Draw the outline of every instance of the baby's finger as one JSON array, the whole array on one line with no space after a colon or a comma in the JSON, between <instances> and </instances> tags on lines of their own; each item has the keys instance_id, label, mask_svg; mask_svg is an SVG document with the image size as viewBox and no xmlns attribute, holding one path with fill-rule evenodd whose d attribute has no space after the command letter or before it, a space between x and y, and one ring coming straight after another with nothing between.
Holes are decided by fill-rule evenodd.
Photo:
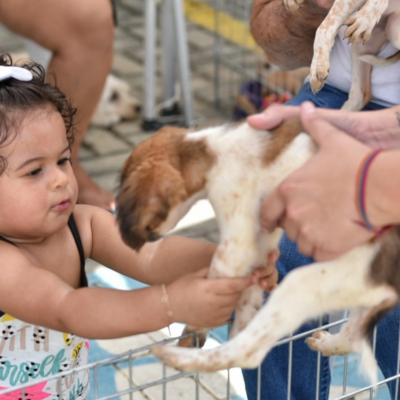
<instances>
[{"instance_id":1,"label":"baby's finger","mask_svg":"<svg viewBox=\"0 0 400 400\"><path fill-rule=\"evenodd\" d=\"M269 292L276 287L278 280L279 275L277 270L275 269L272 274L267 277L264 278L259 281L259 286L264 290L268 292Z\"/></svg>"},{"instance_id":2,"label":"baby's finger","mask_svg":"<svg viewBox=\"0 0 400 400\"><path fill-rule=\"evenodd\" d=\"M252 274L254 284L255 283L256 283L260 280L265 278L272 274L276 267L275 263L268 263L267 265L261 268L258 268L254 270Z\"/></svg>"},{"instance_id":3,"label":"baby's finger","mask_svg":"<svg viewBox=\"0 0 400 400\"><path fill-rule=\"evenodd\" d=\"M268 262L275 264L279 258L280 256L280 250L278 249L273 249L268 255Z\"/></svg>"}]
</instances>

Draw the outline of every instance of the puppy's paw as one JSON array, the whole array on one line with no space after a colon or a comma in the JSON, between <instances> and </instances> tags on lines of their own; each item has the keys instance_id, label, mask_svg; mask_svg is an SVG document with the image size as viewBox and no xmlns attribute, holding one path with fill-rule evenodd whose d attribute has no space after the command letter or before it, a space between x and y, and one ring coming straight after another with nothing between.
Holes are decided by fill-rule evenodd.
<instances>
[{"instance_id":1,"label":"puppy's paw","mask_svg":"<svg viewBox=\"0 0 400 400\"><path fill-rule=\"evenodd\" d=\"M368 13L371 15L367 15L368 10L364 8L352 15L346 22L347 28L344 34L344 38L348 38L349 43L354 43L359 41L366 42L369 40L373 29L379 20L375 16L374 18L374 13Z\"/></svg>"},{"instance_id":2,"label":"puppy's paw","mask_svg":"<svg viewBox=\"0 0 400 400\"><path fill-rule=\"evenodd\" d=\"M163 345L156 345L158 346L154 346L151 350L151 353L158 358L165 364L173 367L177 367L179 364L179 352L179 348L171 346Z\"/></svg>"},{"instance_id":3,"label":"puppy's paw","mask_svg":"<svg viewBox=\"0 0 400 400\"><path fill-rule=\"evenodd\" d=\"M157 357L165 364L183 371L191 371L214 372L231 367L233 363L228 363L219 353L219 349L206 350L198 349L187 349L179 347L166 345L158 345L151 348L151 353Z\"/></svg>"},{"instance_id":4,"label":"puppy's paw","mask_svg":"<svg viewBox=\"0 0 400 400\"><path fill-rule=\"evenodd\" d=\"M339 355L345 355L350 353L351 349L347 343L342 342L342 337L338 334L333 335L326 331L317 331L313 333L312 337L306 339L306 342L310 348L316 351L320 351L324 356Z\"/></svg>"},{"instance_id":5,"label":"puppy's paw","mask_svg":"<svg viewBox=\"0 0 400 400\"><path fill-rule=\"evenodd\" d=\"M329 55L322 52L316 52L313 59L311 66L310 73L310 82L311 88L314 94L318 93L322 88L328 76L329 72L330 63L329 62Z\"/></svg>"}]
</instances>

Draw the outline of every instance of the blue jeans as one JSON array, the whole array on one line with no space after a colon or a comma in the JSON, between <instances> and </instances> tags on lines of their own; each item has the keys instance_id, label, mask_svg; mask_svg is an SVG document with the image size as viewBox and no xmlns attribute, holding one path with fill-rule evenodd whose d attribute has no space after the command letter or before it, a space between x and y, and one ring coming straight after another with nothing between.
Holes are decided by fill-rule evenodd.
<instances>
[{"instance_id":1,"label":"blue jeans","mask_svg":"<svg viewBox=\"0 0 400 400\"><path fill-rule=\"evenodd\" d=\"M316 399L318 353L309 349L302 338L293 342L292 361L291 400L309 400ZM274 347L264 360L261 367L261 400L283 400L287 399L289 344ZM378 326L376 349L376 358L383 374L387 378L397 373L397 357L399 334L399 306L380 322ZM348 98L347 94L327 85L315 96L312 92L310 86L307 82L301 89L296 98L285 104L292 105L298 105L307 100L311 101L319 107L339 109ZM284 235L279 245L281 254L277 264L281 281L288 272L298 267L312 263L313 259L303 256L298 252L296 244L292 242ZM329 400L330 375L329 358L321 356L321 363L319 389L319 400ZM247 394L249 400L257 400L257 389L258 373L257 369L243 371ZM295 333L300 333L318 327L318 322L313 321L305 324ZM388 384L391 396L394 400L396 383L394 381ZM369 103L364 110L374 110L384 108L377 104Z\"/></svg>"}]
</instances>

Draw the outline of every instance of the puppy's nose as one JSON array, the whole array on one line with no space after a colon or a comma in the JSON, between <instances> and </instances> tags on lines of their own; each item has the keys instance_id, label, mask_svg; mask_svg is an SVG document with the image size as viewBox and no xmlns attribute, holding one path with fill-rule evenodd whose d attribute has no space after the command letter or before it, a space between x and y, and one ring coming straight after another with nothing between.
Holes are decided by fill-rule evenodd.
<instances>
[{"instance_id":1,"label":"puppy's nose","mask_svg":"<svg viewBox=\"0 0 400 400\"><path fill-rule=\"evenodd\" d=\"M141 105L137 105L135 106L135 110L137 113L141 112L142 108L142 106Z\"/></svg>"},{"instance_id":2,"label":"puppy's nose","mask_svg":"<svg viewBox=\"0 0 400 400\"><path fill-rule=\"evenodd\" d=\"M161 237L158 233L154 232L148 232L148 234L147 238L148 242L153 242L159 240Z\"/></svg>"}]
</instances>

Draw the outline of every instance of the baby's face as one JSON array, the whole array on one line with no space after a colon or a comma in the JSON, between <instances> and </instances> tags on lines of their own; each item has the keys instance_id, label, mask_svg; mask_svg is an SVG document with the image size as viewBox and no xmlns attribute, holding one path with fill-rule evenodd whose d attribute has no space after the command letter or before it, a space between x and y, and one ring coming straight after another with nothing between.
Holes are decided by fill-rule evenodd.
<instances>
[{"instance_id":1,"label":"baby's face","mask_svg":"<svg viewBox=\"0 0 400 400\"><path fill-rule=\"evenodd\" d=\"M46 109L27 114L14 139L7 142L0 149L0 155L5 157L7 161L6 169L0 177L0 234L17 242L22 241L40 241L46 236L56 232L65 226L77 200L77 183L69 160L70 154L64 122L60 114L50 109Z\"/></svg>"}]
</instances>

